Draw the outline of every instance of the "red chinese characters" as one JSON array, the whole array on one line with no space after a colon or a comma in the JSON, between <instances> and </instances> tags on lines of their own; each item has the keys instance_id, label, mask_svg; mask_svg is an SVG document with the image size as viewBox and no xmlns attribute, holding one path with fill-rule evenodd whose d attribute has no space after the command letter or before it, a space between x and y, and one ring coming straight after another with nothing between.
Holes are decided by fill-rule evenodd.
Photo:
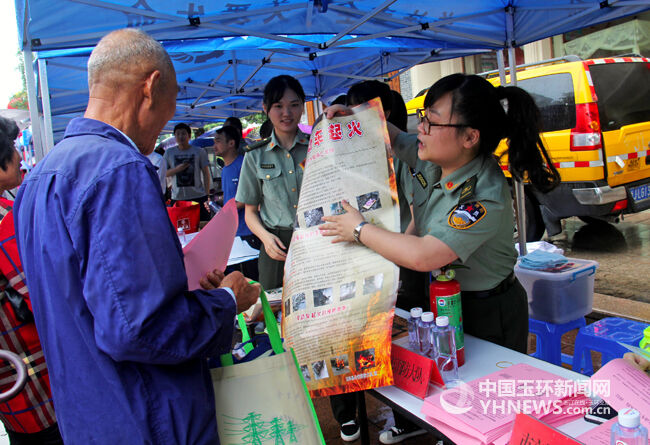
<instances>
[{"instance_id":1,"label":"red chinese characters","mask_svg":"<svg viewBox=\"0 0 650 445\"><path fill-rule=\"evenodd\" d=\"M342 133L341 124L339 123L331 123L328 127L328 131L330 140L334 141L338 141L342 139Z\"/></svg>"},{"instance_id":2,"label":"red chinese characters","mask_svg":"<svg viewBox=\"0 0 650 445\"><path fill-rule=\"evenodd\" d=\"M363 134L360 122L356 120L352 120L347 124L348 132L348 138L352 138L355 135L362 136Z\"/></svg>"},{"instance_id":3,"label":"red chinese characters","mask_svg":"<svg viewBox=\"0 0 650 445\"><path fill-rule=\"evenodd\" d=\"M315 132L313 136L313 145L317 147L323 142L323 134L322 130L319 130Z\"/></svg>"}]
</instances>

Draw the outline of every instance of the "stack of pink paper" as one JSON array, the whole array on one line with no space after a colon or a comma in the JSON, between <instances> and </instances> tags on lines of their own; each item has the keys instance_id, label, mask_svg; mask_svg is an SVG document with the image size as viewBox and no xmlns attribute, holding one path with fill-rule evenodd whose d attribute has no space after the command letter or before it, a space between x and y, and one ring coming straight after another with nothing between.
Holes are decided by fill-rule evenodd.
<instances>
[{"instance_id":1,"label":"stack of pink paper","mask_svg":"<svg viewBox=\"0 0 650 445\"><path fill-rule=\"evenodd\" d=\"M503 445L508 443L516 414L520 412L530 415L552 426L559 426L583 415L591 400L579 391L584 388L581 383L566 379L526 364L517 364L455 388L436 394L425 399L422 410L431 424L450 439L459 444L478 445L494 444Z\"/></svg>"}]
</instances>

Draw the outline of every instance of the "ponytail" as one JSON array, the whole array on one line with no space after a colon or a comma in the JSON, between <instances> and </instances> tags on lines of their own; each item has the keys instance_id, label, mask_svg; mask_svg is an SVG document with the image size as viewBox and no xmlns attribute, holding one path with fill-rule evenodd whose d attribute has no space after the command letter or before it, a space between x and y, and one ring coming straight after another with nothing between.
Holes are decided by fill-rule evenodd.
<instances>
[{"instance_id":1,"label":"ponytail","mask_svg":"<svg viewBox=\"0 0 650 445\"><path fill-rule=\"evenodd\" d=\"M532 97L523 89L513 86L497 88L497 97L501 100L505 100L506 116L504 128L504 136L508 138L508 148L507 153L512 176L520 181L527 179L537 189L542 192L548 192L558 185L560 181L559 173L553 164L547 151L540 137L541 127L541 115Z\"/></svg>"},{"instance_id":2,"label":"ponytail","mask_svg":"<svg viewBox=\"0 0 650 445\"><path fill-rule=\"evenodd\" d=\"M460 117L459 121L466 123L468 127L480 130L479 155L492 155L500 142L504 137L508 139L508 155L511 173L514 178L521 181L525 179L541 192L548 192L560 183L560 177L547 152L540 137L541 125L540 113L532 97L523 89L516 87L495 87L482 77L457 73L447 76L436 82L429 90L424 101L424 108L432 106L438 99L448 93L452 94L452 112Z\"/></svg>"}]
</instances>

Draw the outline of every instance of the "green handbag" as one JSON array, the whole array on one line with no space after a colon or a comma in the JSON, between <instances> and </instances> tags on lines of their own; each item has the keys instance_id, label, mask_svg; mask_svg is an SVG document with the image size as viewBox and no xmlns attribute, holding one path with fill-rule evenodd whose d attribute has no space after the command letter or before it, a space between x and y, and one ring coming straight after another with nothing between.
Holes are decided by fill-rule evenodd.
<instances>
[{"instance_id":1,"label":"green handbag","mask_svg":"<svg viewBox=\"0 0 650 445\"><path fill-rule=\"evenodd\" d=\"M260 295L267 331L274 356L265 354L250 361L233 364L232 354L225 354L221 356L222 367L211 370L215 400L219 438L223 445L238 443L275 444L279 443L318 444L325 444L315 411L303 377L292 349L284 351L276 320L263 290ZM247 329L242 329L243 336ZM238 322L243 323L243 317Z\"/></svg>"}]
</instances>

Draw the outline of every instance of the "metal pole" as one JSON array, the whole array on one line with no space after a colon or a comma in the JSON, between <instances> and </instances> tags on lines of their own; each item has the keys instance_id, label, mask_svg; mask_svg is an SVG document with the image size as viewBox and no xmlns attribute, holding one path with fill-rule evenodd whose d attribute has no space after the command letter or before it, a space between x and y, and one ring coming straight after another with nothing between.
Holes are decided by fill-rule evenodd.
<instances>
[{"instance_id":1,"label":"metal pole","mask_svg":"<svg viewBox=\"0 0 650 445\"><path fill-rule=\"evenodd\" d=\"M52 121L50 102L49 87L47 73L47 61L43 59L38 60L39 77L41 96L41 100L43 108L44 132L43 144L44 150L44 154L47 154L52 147L53 149L54 143Z\"/></svg>"},{"instance_id":2,"label":"metal pole","mask_svg":"<svg viewBox=\"0 0 650 445\"><path fill-rule=\"evenodd\" d=\"M517 214L517 223L519 247L519 254L522 256L527 254L526 241L526 218L525 197L525 193L523 184L513 178L513 182L515 194L515 198ZM517 82L516 73L516 64L515 47L509 46L508 50L510 74L510 85L516 86Z\"/></svg>"},{"instance_id":3,"label":"metal pole","mask_svg":"<svg viewBox=\"0 0 650 445\"><path fill-rule=\"evenodd\" d=\"M25 49L23 52L26 81L28 97L31 124L32 128L32 140L34 148L34 154L36 162L38 162L44 157L45 153L43 146L40 117L38 111L38 101L36 89L36 84L34 76L33 61L33 55L31 49Z\"/></svg>"}]
</instances>

